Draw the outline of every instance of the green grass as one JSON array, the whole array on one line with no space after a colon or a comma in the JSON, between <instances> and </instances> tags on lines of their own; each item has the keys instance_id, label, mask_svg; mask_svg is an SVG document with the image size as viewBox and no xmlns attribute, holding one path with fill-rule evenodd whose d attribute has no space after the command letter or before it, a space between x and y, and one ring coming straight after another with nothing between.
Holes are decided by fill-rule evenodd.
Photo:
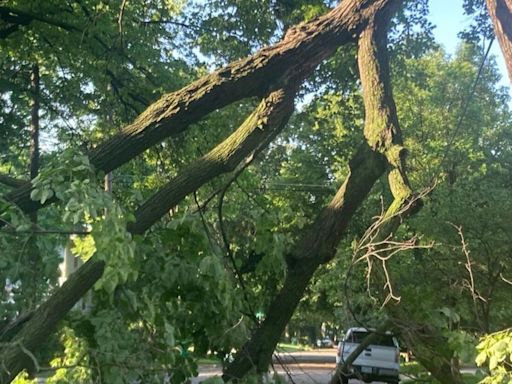
<instances>
[{"instance_id":1,"label":"green grass","mask_svg":"<svg viewBox=\"0 0 512 384\"><path fill-rule=\"evenodd\" d=\"M299 344L295 344L279 343L276 349L277 352L296 352L312 350L311 347ZM221 364L220 360L214 356L210 355L204 357L200 357L196 360L199 365L210 365Z\"/></svg>"},{"instance_id":2,"label":"green grass","mask_svg":"<svg viewBox=\"0 0 512 384\"><path fill-rule=\"evenodd\" d=\"M307 351L312 350L312 348L311 347L299 344L295 344L279 343L277 346L276 351L279 352L288 352Z\"/></svg>"},{"instance_id":3,"label":"green grass","mask_svg":"<svg viewBox=\"0 0 512 384\"><path fill-rule=\"evenodd\" d=\"M410 362L408 363L402 363L400 369L400 373L407 376L407 379L402 382L407 383L438 384L438 381L432 378L424 368L416 362ZM463 374L462 377L465 384L475 384L479 383L482 379L482 377L478 375L468 374Z\"/></svg>"},{"instance_id":4,"label":"green grass","mask_svg":"<svg viewBox=\"0 0 512 384\"><path fill-rule=\"evenodd\" d=\"M475 375L467 374L463 374L463 379L465 384L475 384L479 383L482 379L482 377Z\"/></svg>"},{"instance_id":5,"label":"green grass","mask_svg":"<svg viewBox=\"0 0 512 384\"><path fill-rule=\"evenodd\" d=\"M208 356L206 357L202 357L197 359L196 361L198 365L214 365L221 364L220 358L219 360L218 358L211 356L213 357Z\"/></svg>"}]
</instances>

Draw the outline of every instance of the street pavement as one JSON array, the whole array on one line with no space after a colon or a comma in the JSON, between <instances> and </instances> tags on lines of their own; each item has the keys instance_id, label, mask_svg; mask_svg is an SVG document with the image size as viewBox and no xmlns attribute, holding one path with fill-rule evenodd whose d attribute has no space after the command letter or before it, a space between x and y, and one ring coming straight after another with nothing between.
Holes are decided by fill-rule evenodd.
<instances>
[{"instance_id":1,"label":"street pavement","mask_svg":"<svg viewBox=\"0 0 512 384\"><path fill-rule=\"evenodd\" d=\"M296 352L289 353L283 352L277 354L273 360L275 372L283 377L288 383L303 384L328 384L335 369L336 348L330 348L328 349L317 349L312 351ZM209 378L222 375L220 366L202 366L199 370L199 376L192 379L192 384L197 384ZM363 382L356 380L350 380L349 384L358 384Z\"/></svg>"}]
</instances>

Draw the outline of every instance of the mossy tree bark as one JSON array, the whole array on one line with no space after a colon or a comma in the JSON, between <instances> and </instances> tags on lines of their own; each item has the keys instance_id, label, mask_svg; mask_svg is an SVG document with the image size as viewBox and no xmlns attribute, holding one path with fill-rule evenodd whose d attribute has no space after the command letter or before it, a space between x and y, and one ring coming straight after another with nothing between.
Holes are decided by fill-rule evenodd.
<instances>
[{"instance_id":1,"label":"mossy tree bark","mask_svg":"<svg viewBox=\"0 0 512 384\"><path fill-rule=\"evenodd\" d=\"M300 83L323 60L333 54L340 45L353 41L359 32L364 29L370 17L380 9L388 7L390 0L346 0L326 15L291 29L280 43L262 50L251 57L237 61L195 82L179 91L164 96L149 108L132 124L126 127L116 136L96 148L90 155L92 164L97 168L106 172L112 170L131 159L161 140L186 129L188 125L200 119L210 112L242 98L264 94L277 84ZM4 368L0 374L0 383L10 380L23 368L30 365L30 359L25 351L36 350L54 328L56 324L94 283L101 276L104 266L104 261L91 259L54 295L37 310L12 342L3 348L1 358ZM30 200L30 184L9 194L7 198L26 212L31 212L40 208L39 204ZM133 231L140 234L146 229L144 225L134 226ZM138 211L139 216L144 217L143 211ZM152 204L148 202L147 209L151 209ZM147 222L155 222L153 218Z\"/></svg>"},{"instance_id":2,"label":"mossy tree bark","mask_svg":"<svg viewBox=\"0 0 512 384\"><path fill-rule=\"evenodd\" d=\"M210 180L221 174L234 171L237 165L245 158L254 153L254 156L268 145L287 123L294 109L294 99L297 86L292 84L286 89L280 89L272 93L260 103L256 109L234 133L208 153L182 170L163 187L143 204L135 213L136 219L135 223L129 226L130 233L141 234L164 215L187 195L193 192Z\"/></svg>"},{"instance_id":3,"label":"mossy tree bark","mask_svg":"<svg viewBox=\"0 0 512 384\"><path fill-rule=\"evenodd\" d=\"M384 17L370 23L367 29L363 31L359 40L358 61L361 75L367 120L365 126L365 136L372 147L386 157L389 188L393 196L393 201L386 211L382 220L377 239L384 240L392 236L405 218L415 213L421 207L421 203L414 194L407 177L405 160L406 152L403 143L394 102L389 84L389 67L385 35L384 31L386 26ZM446 339L442 337L437 330L425 326L419 334L412 331L406 327L399 328L401 333L405 338L420 362L432 375L442 383L461 384L462 380L457 364L453 364L453 350L449 347ZM390 323L401 324L408 324L408 315L392 307L387 309L390 317ZM379 102L384 104L379 113L370 111L380 111L374 107ZM384 273L380 273L378 280L383 280ZM386 287L387 281L381 281L381 286ZM391 129L382 129L386 124L390 125ZM378 269L383 272L384 266Z\"/></svg>"},{"instance_id":4,"label":"mossy tree bark","mask_svg":"<svg viewBox=\"0 0 512 384\"><path fill-rule=\"evenodd\" d=\"M185 131L190 124L198 121L211 112L242 99L255 96L262 97L283 84L303 81L308 74L324 60L329 57L342 45L354 41L361 30L364 29L370 17L378 10L387 6L388 0L346 0L331 11L320 17L292 28L287 32L283 40L272 46L264 48L252 56L236 61L208 75L201 78L180 90L165 95L149 107L131 124L123 128L120 133L93 149L89 155L92 166L107 173L117 168L164 139ZM26 212L30 212L40 208L40 204L30 199L31 185L27 185L8 194L6 198Z\"/></svg>"},{"instance_id":5,"label":"mossy tree bark","mask_svg":"<svg viewBox=\"0 0 512 384\"><path fill-rule=\"evenodd\" d=\"M279 339L301 298L311 278L318 267L335 256L337 246L354 213L364 200L375 182L383 174L389 153L396 153L395 146L401 142L395 108L392 97L387 57L385 48L388 24L391 17L401 4L401 0L391 1L374 13L359 38L360 44L359 56L361 77L366 115L364 131L367 142L359 150L351 162L349 175L331 202L320 214L311 227L304 235L288 259L288 271L283 287L268 309L265 320L227 368L223 377L225 381L240 379L253 368L257 372L266 372L271 361L271 357ZM379 46L374 46L377 41Z\"/></svg>"},{"instance_id":6,"label":"mossy tree bark","mask_svg":"<svg viewBox=\"0 0 512 384\"><path fill-rule=\"evenodd\" d=\"M349 167L351 172L329 205L325 207L312 225L295 247L287 261L288 265L287 277L284 282L283 287L274 299L266 312L265 320L236 356L234 361L227 367L223 377L225 381L239 379L253 369L258 373L266 372L271 361L273 352L283 332L298 304L312 276L320 265L332 259L336 252L336 248L354 213L364 200L375 182L384 173L385 165L383 157L370 149L367 145L363 145L352 160Z\"/></svg>"},{"instance_id":7,"label":"mossy tree bark","mask_svg":"<svg viewBox=\"0 0 512 384\"><path fill-rule=\"evenodd\" d=\"M380 17L388 17L400 4L401 0L346 0L326 15L291 29L280 43L262 50L251 57L237 61L205 77L178 91L162 97L116 136L96 148L90 153L91 163L98 169L108 172L120 166L163 139L183 131L192 123L214 110L246 97L264 95L281 84L299 84L323 60L333 54L340 45L355 40L359 34ZM362 145L350 164L350 175L329 205L321 213L288 260L289 272L283 288L269 309L266 320L226 372L226 378L239 378L255 365L260 372L268 366L275 346L315 270L334 256L337 245L353 214L365 198L374 183L385 171L386 163L396 151L388 151L396 142L392 140L397 134L391 121L394 111L390 111L388 105L380 100L366 105L367 117L365 132L368 142ZM104 268L104 261L92 259L77 272L46 302L37 310L13 340L3 349L0 358L5 369L0 371L0 382L8 382L31 363L28 351L36 350L54 329L57 323L101 276ZM151 199L137 211L137 220L129 229L134 233L142 233L164 213L186 195L217 175L228 171L249 152L257 151L261 144L272 140L272 135L259 135L245 131L256 121L261 130L261 120L249 118L244 131L246 136L241 142L233 141L222 148L218 148L183 171L158 195ZM7 197L27 213L41 208L39 204L30 200L30 186L24 186ZM268 115L268 122L274 115L277 125L285 123L291 110L289 96L280 100L288 106ZM269 105L275 105L276 100L268 99L263 111L268 111ZM384 87L384 93L377 96L386 98L391 95ZM165 205L158 199L165 195ZM385 106L385 111L374 111ZM155 208L157 200L160 206Z\"/></svg>"},{"instance_id":8,"label":"mossy tree bark","mask_svg":"<svg viewBox=\"0 0 512 384\"><path fill-rule=\"evenodd\" d=\"M364 135L371 148L385 157L389 184L394 199L383 219L383 228L380 229L379 238L387 238L398 227L399 221L395 219L396 214L403 206L405 202L412 194L405 171L405 153L389 76L389 62L387 50L387 32L392 13L388 13L379 18L373 19L361 34L358 43L358 61L366 113ZM376 339L377 335L388 330L392 325L390 321L386 321L375 333L368 335L343 363L338 365L331 379L330 384L338 384L346 371L364 349Z\"/></svg>"}]
</instances>

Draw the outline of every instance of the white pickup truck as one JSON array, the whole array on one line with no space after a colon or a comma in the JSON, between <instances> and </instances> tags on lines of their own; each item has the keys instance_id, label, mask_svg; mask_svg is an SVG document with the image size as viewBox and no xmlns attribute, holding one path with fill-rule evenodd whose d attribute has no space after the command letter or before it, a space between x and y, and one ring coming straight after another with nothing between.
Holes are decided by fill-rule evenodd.
<instances>
[{"instance_id":1,"label":"white pickup truck","mask_svg":"<svg viewBox=\"0 0 512 384\"><path fill-rule=\"evenodd\" d=\"M377 336L377 340L364 349L341 378L341 384L348 384L349 378L357 378L362 380L367 383L374 381L382 381L388 383L397 384L399 381L399 362L400 352L398 343L395 337L391 333L387 332ZM353 350L357 348L359 344L372 330L364 328L350 328L346 333L343 339L338 346L336 361L337 364L343 364Z\"/></svg>"}]
</instances>

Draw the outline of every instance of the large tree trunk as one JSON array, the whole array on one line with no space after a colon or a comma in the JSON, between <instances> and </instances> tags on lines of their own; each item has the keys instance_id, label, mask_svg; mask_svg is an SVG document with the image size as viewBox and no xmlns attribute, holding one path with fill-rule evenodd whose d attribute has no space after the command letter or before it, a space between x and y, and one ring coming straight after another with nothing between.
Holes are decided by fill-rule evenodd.
<instances>
[{"instance_id":1,"label":"large tree trunk","mask_svg":"<svg viewBox=\"0 0 512 384\"><path fill-rule=\"evenodd\" d=\"M376 180L384 173L385 165L383 157L370 150L369 146L363 145L351 163L350 174L329 205L323 210L310 229L298 244L288 261L289 266L286 279L282 288L266 312L265 320L252 337L239 352L232 363L228 366L224 374L224 380L240 379L253 368L258 372L266 372L271 361L273 352L282 334L301 298L312 276L318 267L334 257L337 245L351 218L357 209L364 200Z\"/></svg>"},{"instance_id":2,"label":"large tree trunk","mask_svg":"<svg viewBox=\"0 0 512 384\"><path fill-rule=\"evenodd\" d=\"M401 140L396 110L392 96L386 47L387 26L391 17L402 2L392 0L387 2L385 7L377 9L370 19L367 28L360 37L360 74L365 102L365 135L367 144L360 148L350 165L350 172L345 182L329 205L323 210L312 226L299 242L288 261L289 268L283 287L268 309L265 321L256 331L250 340L246 343L226 370L223 377L225 381L242 378L247 372L254 368L257 372L266 372L274 350L285 328L301 298L313 274L320 265L332 259L335 255L337 246L354 213L364 200L375 182L383 174L389 153L401 153L394 149ZM378 40L374 39L375 34L379 36ZM391 167L398 166L392 162Z\"/></svg>"},{"instance_id":3,"label":"large tree trunk","mask_svg":"<svg viewBox=\"0 0 512 384\"><path fill-rule=\"evenodd\" d=\"M487 8L492 21L495 33L497 37L505 60L510 81L512 86L512 0L486 0Z\"/></svg>"}]
</instances>

